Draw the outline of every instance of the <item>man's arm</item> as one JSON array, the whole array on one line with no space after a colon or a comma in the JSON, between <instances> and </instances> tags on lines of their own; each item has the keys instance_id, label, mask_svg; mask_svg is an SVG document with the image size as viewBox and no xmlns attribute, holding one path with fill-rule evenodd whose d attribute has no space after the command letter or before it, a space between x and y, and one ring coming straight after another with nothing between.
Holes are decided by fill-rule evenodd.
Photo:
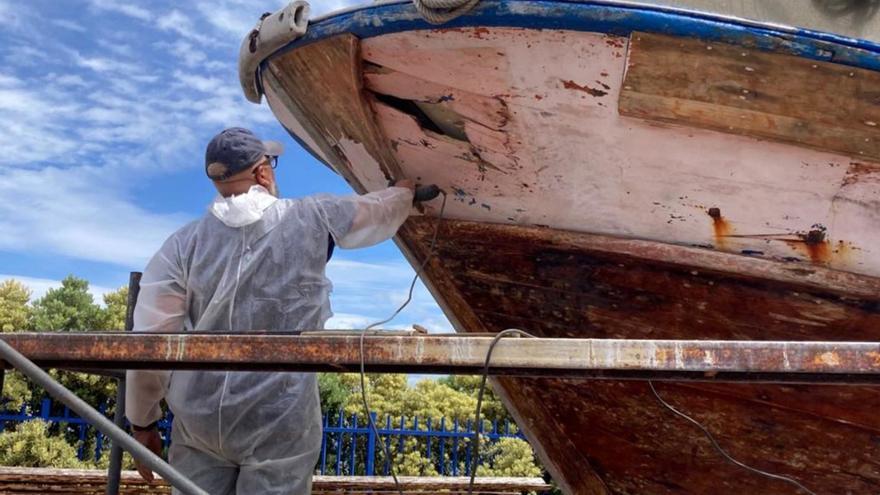
<instances>
[{"instance_id":1,"label":"man's arm","mask_svg":"<svg viewBox=\"0 0 880 495\"><path fill-rule=\"evenodd\" d=\"M134 313L134 332L183 332L186 310L186 294L180 278L180 269L176 261L177 256L172 242L167 242L148 264L141 279L140 290ZM166 392L170 375L169 371L131 370L127 372L126 414L132 424L139 426L146 426L160 419L162 414L159 404Z\"/></svg>"},{"instance_id":2,"label":"man's arm","mask_svg":"<svg viewBox=\"0 0 880 495\"><path fill-rule=\"evenodd\" d=\"M334 209L320 208L325 223L338 246L346 249L364 247L376 244L392 237L408 217L412 208L414 188L414 183L410 180L400 180L392 187L363 195L340 198L343 203Z\"/></svg>"},{"instance_id":3,"label":"man's arm","mask_svg":"<svg viewBox=\"0 0 880 495\"><path fill-rule=\"evenodd\" d=\"M186 311L186 294L183 284L174 241L168 240L147 266L140 282L140 290L134 312L134 332L160 332L165 331L178 332L183 330ZM166 393L169 384L170 370L131 370L126 372L126 395L125 399L126 415L133 426L135 439L160 455L162 445L156 429L142 430L162 418L160 403ZM148 468L138 465L138 470L147 481L152 481L153 477Z\"/></svg>"}]
</instances>

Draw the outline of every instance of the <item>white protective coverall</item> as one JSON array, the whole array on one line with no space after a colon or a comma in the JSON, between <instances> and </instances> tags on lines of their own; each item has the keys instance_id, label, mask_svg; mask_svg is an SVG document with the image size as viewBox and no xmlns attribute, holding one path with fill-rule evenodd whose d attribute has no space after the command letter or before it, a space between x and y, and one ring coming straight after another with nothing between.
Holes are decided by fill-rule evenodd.
<instances>
[{"instance_id":1,"label":"white protective coverall","mask_svg":"<svg viewBox=\"0 0 880 495\"><path fill-rule=\"evenodd\" d=\"M285 330L320 329L331 315L329 300L331 284L325 275L329 236L342 248L366 247L392 237L411 211L413 194L409 189L394 187L361 196L313 196L300 199L277 199L260 186L253 186L248 193L227 198L217 197L205 215L174 233L147 265L142 277L134 318L134 330L142 332ZM169 462L212 495L308 494L321 443L321 416L316 376L311 373L180 371L128 371L126 406L128 420L143 427L161 418L160 400L164 398L175 416Z\"/></svg>"}]
</instances>

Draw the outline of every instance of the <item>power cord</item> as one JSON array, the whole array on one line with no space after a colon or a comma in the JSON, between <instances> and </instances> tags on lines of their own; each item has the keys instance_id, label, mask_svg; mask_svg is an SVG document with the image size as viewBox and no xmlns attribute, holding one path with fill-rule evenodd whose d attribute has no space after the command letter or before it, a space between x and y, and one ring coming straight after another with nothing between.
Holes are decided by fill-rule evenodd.
<instances>
[{"instance_id":1,"label":"power cord","mask_svg":"<svg viewBox=\"0 0 880 495\"><path fill-rule=\"evenodd\" d=\"M365 354L364 346L366 334L372 329L391 321L408 306L412 299L415 285L427 263L433 258L439 231L439 227L444 217L447 200L446 191L438 190L442 197L441 208L435 226L428 254L418 268L411 282L406 300L392 315L385 319L368 325L360 334L359 343L360 365L360 387L362 403L370 428L382 447L383 453L389 466L389 470L395 485L395 490L401 495L405 495L394 470L394 463L388 445L382 440L371 413L366 387Z\"/></svg>"},{"instance_id":2,"label":"power cord","mask_svg":"<svg viewBox=\"0 0 880 495\"><path fill-rule=\"evenodd\" d=\"M405 495L394 470L394 463L388 445L381 440L381 436L371 414L366 387L365 352L365 339L367 332L396 318L408 305L412 299L415 285L426 265L434 257L440 224L444 217L448 194L440 189L443 199L432 237L428 254L418 268L411 282L406 299L389 318L368 325L361 333L359 339L360 369L360 388L363 408L371 430L380 443L398 494ZM481 378L475 413L474 452L469 468L470 476L467 494L473 495L473 491L480 454L480 432L482 428L482 403L490 370L491 357L498 342L503 338L514 335L531 338L537 337L520 329L507 329L496 334L488 349ZM793 478L761 470L748 465L734 458L723 449L709 430L696 420L673 407L661 397L649 379L648 384L655 398L663 407L699 428L709 440L718 453L727 461L743 469L767 478L789 483L809 495L818 495Z\"/></svg>"},{"instance_id":3,"label":"power cord","mask_svg":"<svg viewBox=\"0 0 880 495\"><path fill-rule=\"evenodd\" d=\"M479 390L475 414L474 454L471 458L470 474L470 478L468 486L468 495L472 495L475 481L476 473L479 462L480 431L482 427L481 406L489 374L490 362L494 349L498 342L503 338L508 336L515 335L532 338L537 337L524 331L516 329L507 329L496 334L488 349L483 370L481 382Z\"/></svg>"},{"instance_id":4,"label":"power cord","mask_svg":"<svg viewBox=\"0 0 880 495\"><path fill-rule=\"evenodd\" d=\"M675 408L663 399L656 390L652 381L647 382L653 394L660 404L673 413L691 423L701 430L711 443L717 452L721 454L724 459L733 464L741 468L764 477L789 483L796 487L800 490L810 495L818 495L795 479L787 476L772 473L755 468L744 463L734 458L723 449L709 430L703 425L691 417Z\"/></svg>"}]
</instances>

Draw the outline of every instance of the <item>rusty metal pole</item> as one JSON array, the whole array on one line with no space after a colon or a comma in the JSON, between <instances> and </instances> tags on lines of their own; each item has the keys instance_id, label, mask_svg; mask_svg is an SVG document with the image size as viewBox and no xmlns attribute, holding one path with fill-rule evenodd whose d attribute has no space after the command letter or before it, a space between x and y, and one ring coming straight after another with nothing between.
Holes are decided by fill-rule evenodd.
<instances>
[{"instance_id":1,"label":"rusty metal pole","mask_svg":"<svg viewBox=\"0 0 880 495\"><path fill-rule=\"evenodd\" d=\"M115 443L121 446L131 453L133 457L158 474L181 493L188 495L209 495L205 491L162 459L137 441L98 411L55 380L46 372L0 338L0 358L6 361L27 377L45 389L48 393L62 402L81 417L110 438Z\"/></svg>"},{"instance_id":2,"label":"rusty metal pole","mask_svg":"<svg viewBox=\"0 0 880 495\"><path fill-rule=\"evenodd\" d=\"M105 495L118 495L121 476L123 450L117 443L113 441L108 469L108 480ZM141 272L131 272L129 282L125 326L125 331L130 332L133 328L133 315L140 287ZM125 375L117 379L117 389L114 422L119 428L124 429L126 384Z\"/></svg>"}]
</instances>

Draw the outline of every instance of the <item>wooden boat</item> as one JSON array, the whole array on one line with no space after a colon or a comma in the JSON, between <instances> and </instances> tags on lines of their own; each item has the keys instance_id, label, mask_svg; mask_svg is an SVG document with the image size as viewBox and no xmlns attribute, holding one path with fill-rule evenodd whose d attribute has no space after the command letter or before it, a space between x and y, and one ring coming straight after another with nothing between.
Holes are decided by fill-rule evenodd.
<instances>
[{"instance_id":1,"label":"wooden boat","mask_svg":"<svg viewBox=\"0 0 880 495\"><path fill-rule=\"evenodd\" d=\"M459 332L485 332L517 327L542 336L672 339L816 340L879 340L880 328L880 52L876 2L737 1L621 2L544 0L483 0L466 14L441 26L428 25L409 1L375 4L307 21L307 6L298 2L265 20L242 44L242 83L249 98L258 102L263 94L280 122L310 151L360 191L384 188L390 179L405 177L440 185L449 195L435 255L426 266L425 281ZM791 484L753 474L725 461L697 428L660 407L645 381L578 380L535 377L498 379L496 386L562 491L574 494L799 493ZM657 383L662 397L706 426L731 455L756 468L795 478L816 494L880 493L880 392L866 386L693 383ZM401 229L396 242L414 265L425 259L441 205L432 201Z\"/></svg>"}]
</instances>

